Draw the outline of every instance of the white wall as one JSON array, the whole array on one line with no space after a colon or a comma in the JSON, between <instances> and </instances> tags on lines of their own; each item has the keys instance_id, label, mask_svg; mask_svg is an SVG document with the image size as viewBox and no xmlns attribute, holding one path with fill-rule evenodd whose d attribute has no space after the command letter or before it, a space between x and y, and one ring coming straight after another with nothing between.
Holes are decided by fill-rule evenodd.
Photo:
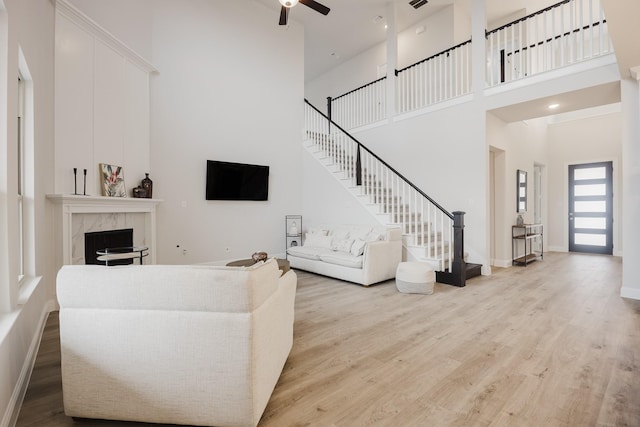
<instances>
[{"instance_id":1,"label":"white wall","mask_svg":"<svg viewBox=\"0 0 640 427\"><path fill-rule=\"evenodd\" d=\"M353 194L345 190L343 184L307 151L303 150L302 158L304 174L303 179L304 183L303 206L303 234L311 227L315 227L326 224L369 224L380 225L378 219L367 210Z\"/></svg>"},{"instance_id":2,"label":"white wall","mask_svg":"<svg viewBox=\"0 0 640 427\"><path fill-rule=\"evenodd\" d=\"M450 5L433 15L400 32L397 38L398 50L397 69L401 69L417 62L437 53L445 50L457 44L454 35L454 5ZM424 32L416 35L416 29L423 26ZM470 25L466 30L470 32Z\"/></svg>"},{"instance_id":3,"label":"white wall","mask_svg":"<svg viewBox=\"0 0 640 427\"><path fill-rule=\"evenodd\" d=\"M623 230L624 257L621 296L640 300L640 263L636 260L640 259L640 223L638 219L640 215L640 160L640 82L635 79L623 79L621 83L623 113L622 118L623 127L622 134L622 150L621 155L622 159L623 179L622 189L623 199Z\"/></svg>"},{"instance_id":4,"label":"white wall","mask_svg":"<svg viewBox=\"0 0 640 427\"><path fill-rule=\"evenodd\" d=\"M347 92L378 79L377 70L379 65L386 64L387 61L385 44L379 44L334 68L312 81L305 84L304 95L307 100L321 111L326 113L327 97L337 97Z\"/></svg>"},{"instance_id":5,"label":"white wall","mask_svg":"<svg viewBox=\"0 0 640 427\"><path fill-rule=\"evenodd\" d=\"M94 20L99 21L99 25L116 36L122 42L143 57L149 59L152 53L152 40L151 36L152 24L152 16L149 12L149 4L154 0L111 0L107 1L101 0L70 0L68 1Z\"/></svg>"},{"instance_id":6,"label":"white wall","mask_svg":"<svg viewBox=\"0 0 640 427\"><path fill-rule=\"evenodd\" d=\"M59 1L56 17L56 166L55 192L59 194L70 194L77 190L81 195L85 191L83 173L87 170L86 195L102 195L102 180L99 164L104 163L123 167L125 184L128 196L150 170L149 155L149 72L151 68L137 65L138 55L131 52L129 47L118 42L117 37L105 32L100 22L96 25L71 6ZM73 168L77 168L78 176L74 177ZM77 0L76 3L84 5L84 1ZM144 25L138 30L145 31Z\"/></svg>"},{"instance_id":7,"label":"white wall","mask_svg":"<svg viewBox=\"0 0 640 427\"><path fill-rule=\"evenodd\" d=\"M523 170L527 172L528 184L528 191L527 212L522 215L526 223L533 223L534 215L534 164L548 165L546 126L545 119L529 120L525 122L506 123L491 113L487 113L487 142L489 146L503 152L504 158L500 159L502 170L495 168L496 187L502 190L500 194L496 194L495 216L500 219L495 222L496 229L492 231L494 235L494 264L502 267L511 266L511 226L515 224L518 213L516 211L516 170ZM543 200L543 209L548 204ZM545 210L543 218L548 216ZM545 238L549 235L546 231Z\"/></svg>"},{"instance_id":8,"label":"white wall","mask_svg":"<svg viewBox=\"0 0 640 427\"><path fill-rule=\"evenodd\" d=\"M189 263L249 257L253 252L261 250L274 255L285 251L284 221L287 214L300 214L302 210L302 182L301 141L303 102L303 30L292 23L286 31L274 24L270 14L253 2L227 2L158 0L153 2L153 62L161 72L151 80L151 163L153 168L154 196L165 201L158 206L158 263ZM207 159L266 165L270 166L269 200L265 202L205 201L206 163Z\"/></svg>"},{"instance_id":9,"label":"white wall","mask_svg":"<svg viewBox=\"0 0 640 427\"><path fill-rule=\"evenodd\" d=\"M469 252L469 261L487 265L488 261L486 228L488 191L486 183L487 179L488 155L485 139L485 113L480 103L465 102L440 109L427 114L395 121L388 125L355 133L355 137L449 211L465 211L465 251Z\"/></svg>"},{"instance_id":10,"label":"white wall","mask_svg":"<svg viewBox=\"0 0 640 427\"><path fill-rule=\"evenodd\" d=\"M302 125L303 75L303 31L292 23L286 31L274 25L264 7L254 2L160 1L131 3L127 1L103 2L92 0L73 0L74 5L160 71L150 82L150 136L125 120L130 117L141 117L141 111L130 111L133 106L143 110L145 106L131 89L139 79L128 63L118 64L112 52L80 29L63 21L60 25L61 36L70 32L73 41L82 41L83 52L69 52L64 60L67 79L58 83L66 98L59 101L61 114L72 117L77 98L101 96L101 111L92 112L76 111L87 116L80 126L60 127L60 141L71 141L58 153L59 193L73 187L72 167L108 162L125 165L125 183L130 192L149 171L154 182L154 198L164 199L158 210L157 261L161 263L186 263L246 257L258 249L274 254L284 252L283 224L285 215L301 213L301 187L300 137ZM270 165L269 202L206 202L204 198L206 159ZM96 77L74 74L73 70L93 69ZM117 119L118 113L123 115L123 126L102 126ZM69 93L72 84L84 84L87 90ZM99 183L90 181L88 185L92 192L99 192ZM107 140L118 141L114 149L104 149ZM112 107L119 104L126 106L119 110Z\"/></svg>"},{"instance_id":11,"label":"white wall","mask_svg":"<svg viewBox=\"0 0 640 427\"><path fill-rule=\"evenodd\" d=\"M54 275L52 259L52 231L45 194L53 191L54 75L54 6L47 0L0 0L0 53L4 59L0 63L0 234L0 348L0 426L11 425L17 415L19 404L27 385L26 381L33 363L42 327L53 296ZM28 67L28 79L33 101L31 111L33 115L32 130L28 136L33 148L28 157L34 161L28 167L36 172L27 182L28 197L25 201L31 213L27 221L32 232L27 242L31 260L27 266L28 282L18 287L18 264L17 201L12 195L17 194L16 140L17 94L17 76L20 48L24 61L22 65Z\"/></svg>"}]
</instances>

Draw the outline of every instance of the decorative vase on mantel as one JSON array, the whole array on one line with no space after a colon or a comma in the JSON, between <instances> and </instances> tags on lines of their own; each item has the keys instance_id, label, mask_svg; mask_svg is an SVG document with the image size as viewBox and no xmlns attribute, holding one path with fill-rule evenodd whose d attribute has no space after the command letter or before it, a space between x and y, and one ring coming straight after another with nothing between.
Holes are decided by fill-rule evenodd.
<instances>
[{"instance_id":1,"label":"decorative vase on mantel","mask_svg":"<svg viewBox=\"0 0 640 427\"><path fill-rule=\"evenodd\" d=\"M146 198L152 198L153 181L149 178L149 173L145 173L145 178L141 181L142 188L146 190Z\"/></svg>"}]
</instances>

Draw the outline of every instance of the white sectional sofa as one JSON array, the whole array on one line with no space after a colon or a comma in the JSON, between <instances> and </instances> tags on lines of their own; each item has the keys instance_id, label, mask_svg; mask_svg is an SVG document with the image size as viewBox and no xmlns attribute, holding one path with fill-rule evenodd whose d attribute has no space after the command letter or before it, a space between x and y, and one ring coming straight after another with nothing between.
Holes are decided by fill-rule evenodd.
<instances>
[{"instance_id":1,"label":"white sectional sofa","mask_svg":"<svg viewBox=\"0 0 640 427\"><path fill-rule=\"evenodd\" d=\"M249 267L143 265L112 267L85 265L64 266L57 275L57 292L60 308L60 332L64 409L68 416L87 418L211 426L257 426L278 380L293 343L294 304L297 279L295 272L289 271L282 276L275 259Z\"/></svg>"},{"instance_id":2,"label":"white sectional sofa","mask_svg":"<svg viewBox=\"0 0 640 427\"><path fill-rule=\"evenodd\" d=\"M287 251L287 257L290 262L291 267L356 283L366 286L394 278L397 266L402 260L402 238L400 228L394 227L363 225L337 225L335 226L325 226L309 229L305 235L304 245L291 247Z\"/></svg>"}]
</instances>

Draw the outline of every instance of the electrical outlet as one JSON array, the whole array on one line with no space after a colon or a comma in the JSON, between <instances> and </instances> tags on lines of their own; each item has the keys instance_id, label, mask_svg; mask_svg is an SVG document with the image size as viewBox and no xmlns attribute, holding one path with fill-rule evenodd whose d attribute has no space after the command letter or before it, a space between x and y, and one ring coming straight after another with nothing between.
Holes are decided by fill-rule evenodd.
<instances>
[{"instance_id":1,"label":"electrical outlet","mask_svg":"<svg viewBox=\"0 0 640 427\"><path fill-rule=\"evenodd\" d=\"M182 255L185 256L187 255L187 249L183 249L182 251Z\"/></svg>"},{"instance_id":2,"label":"electrical outlet","mask_svg":"<svg viewBox=\"0 0 640 427\"><path fill-rule=\"evenodd\" d=\"M225 252L229 253L230 251L231 253L231 248L229 247L225 247Z\"/></svg>"}]
</instances>

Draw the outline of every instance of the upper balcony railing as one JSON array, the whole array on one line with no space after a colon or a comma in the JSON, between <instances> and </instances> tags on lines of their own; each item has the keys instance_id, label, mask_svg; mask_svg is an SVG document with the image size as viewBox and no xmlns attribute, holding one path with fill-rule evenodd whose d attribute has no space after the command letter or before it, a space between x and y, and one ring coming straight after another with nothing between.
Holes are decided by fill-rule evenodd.
<instances>
[{"instance_id":1,"label":"upper balcony railing","mask_svg":"<svg viewBox=\"0 0 640 427\"><path fill-rule=\"evenodd\" d=\"M347 129L351 129L386 119L386 76L337 97L329 100L330 115L335 122Z\"/></svg>"},{"instance_id":2,"label":"upper balcony railing","mask_svg":"<svg viewBox=\"0 0 640 427\"><path fill-rule=\"evenodd\" d=\"M606 54L613 51L606 24L599 0L566 0L486 33L487 63L487 85L492 86L520 79Z\"/></svg>"},{"instance_id":3,"label":"upper balcony railing","mask_svg":"<svg viewBox=\"0 0 640 427\"><path fill-rule=\"evenodd\" d=\"M491 87L573 64L613 52L606 21L599 0L565 0L493 30L485 32L486 66L486 86ZM472 92L472 42L469 40L395 72L395 113L400 114L425 108ZM349 130L387 119L387 79L382 78L333 99L329 98L329 117L345 129Z\"/></svg>"},{"instance_id":4,"label":"upper balcony railing","mask_svg":"<svg viewBox=\"0 0 640 427\"><path fill-rule=\"evenodd\" d=\"M397 98L396 109L397 113L403 113L426 107L433 104L467 94L471 91L471 40L467 41L402 69L396 72L396 94Z\"/></svg>"}]
</instances>

